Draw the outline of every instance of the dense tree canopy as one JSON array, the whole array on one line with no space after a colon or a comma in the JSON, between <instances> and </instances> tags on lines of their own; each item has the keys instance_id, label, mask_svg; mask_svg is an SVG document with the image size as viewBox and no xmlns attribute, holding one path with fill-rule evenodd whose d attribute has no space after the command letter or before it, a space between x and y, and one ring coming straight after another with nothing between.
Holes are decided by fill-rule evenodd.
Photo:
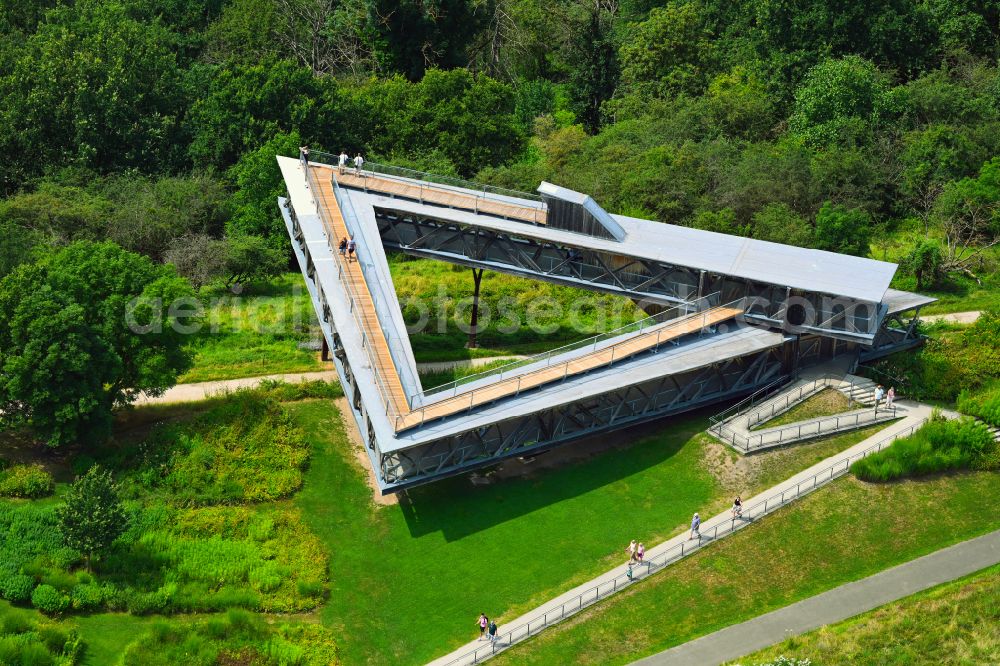
<instances>
[{"instance_id":1,"label":"dense tree canopy","mask_svg":"<svg viewBox=\"0 0 1000 666\"><path fill-rule=\"evenodd\" d=\"M100 299L139 295L149 289L183 291L167 262L200 287L214 281L252 280L281 269L291 257L276 200L285 192L274 155L295 155L301 145L533 191L542 178L589 193L611 212L901 262L901 287L953 288L956 280L990 284L997 279L997 159L1000 154L1000 0L890 0L879 4L814 0L256 0L0 1L0 270L6 319L0 361L14 373L4 378L11 418L32 419L54 444L100 428L107 409L128 399L118 385L154 388L183 363L164 347L147 358L109 335L116 325L95 323L93 309ZM106 241L126 250L130 286L92 285L84 274L59 279L88 285L101 298L55 287L57 256L81 262L82 247L114 264ZM42 343L42 328L65 349ZM122 354L150 372L127 369ZM84 372L92 365L110 368L107 375Z\"/></svg>"},{"instance_id":2,"label":"dense tree canopy","mask_svg":"<svg viewBox=\"0 0 1000 666\"><path fill-rule=\"evenodd\" d=\"M173 268L154 264L150 259L126 251L112 243L80 242L71 244L36 264L21 265L0 282L0 415L5 423L27 423L53 447L76 441L99 441L109 433L112 409L132 400L140 391L155 395L172 385L190 363L190 356L184 345L183 324L189 324L191 306L170 309L192 295L189 285L175 274Z\"/></svg>"}]
</instances>

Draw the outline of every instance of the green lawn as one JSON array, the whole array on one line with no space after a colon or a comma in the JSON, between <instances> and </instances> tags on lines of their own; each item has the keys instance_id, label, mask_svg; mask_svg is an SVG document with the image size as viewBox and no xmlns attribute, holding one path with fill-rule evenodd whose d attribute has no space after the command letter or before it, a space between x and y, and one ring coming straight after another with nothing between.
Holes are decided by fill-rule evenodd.
<instances>
[{"instance_id":1,"label":"green lawn","mask_svg":"<svg viewBox=\"0 0 1000 666\"><path fill-rule=\"evenodd\" d=\"M467 477L454 478L410 491L399 506L375 506L333 407L326 401L289 404L295 420L313 441L313 453L304 488L295 498L309 525L331 551L331 600L321 614L323 622L340 634L344 663L421 664L471 639L479 612L503 619L513 617L620 562L623 548L632 537L652 545L684 529L693 510L709 514L727 507L733 492L754 492L780 474L782 478L835 451L860 441L867 433L852 433L833 442L782 451L781 457L757 456L750 470L720 471L733 462L728 452L701 433L707 422L700 416L672 421L628 447L622 447L526 478L511 478L486 486L473 486ZM628 439L628 433L612 435Z\"/></svg>"},{"instance_id":2,"label":"green lawn","mask_svg":"<svg viewBox=\"0 0 1000 666\"><path fill-rule=\"evenodd\" d=\"M440 361L509 354L536 354L599 333L626 325L646 316L630 299L493 272L485 272L481 283L479 349L467 350L467 330L473 286L471 269L429 259L416 259L392 252L388 258L395 289L408 326L424 320L422 329L410 334L417 362Z\"/></svg>"},{"instance_id":3,"label":"green lawn","mask_svg":"<svg viewBox=\"0 0 1000 666\"><path fill-rule=\"evenodd\" d=\"M618 563L628 539L637 538L651 545L682 530L694 509L709 514L725 509L735 492L750 494L862 439L867 431L742 459L704 434L704 413L615 434L615 446L600 441L588 445L589 454L576 462L552 464L559 450L539 457L526 477L504 479L487 486L472 486L467 475L411 491L401 505L374 505L333 403L325 398L282 403L312 452L301 490L290 498L258 505L259 509L236 506L175 509L178 531L209 524L237 537L221 518L255 524L248 511L301 515L300 538L288 552L321 542L329 558L329 601L305 617L319 619L336 639L344 663L423 663L472 638L474 620L482 610L502 620L522 612ZM211 428L228 414L241 424L226 441L257 451L244 411L229 407L239 402L230 396L196 405L142 408L127 412L118 424L122 461L114 450L101 457L124 473L128 494L168 493L169 483L188 458L179 458L143 483L154 484L148 491L135 487L132 471L149 465L129 454L137 444L162 442L165 432L196 432L189 424L204 423L211 426L198 437L207 444L219 439ZM146 617L107 612L69 618L78 626L90 651L87 664L115 663L126 645L154 628ZM232 477L237 461L221 451L212 454L208 471ZM195 477L210 485L185 484L200 496L212 489L213 476ZM156 621L180 626L187 614ZM58 497L29 503L38 508L52 505Z\"/></svg>"},{"instance_id":4,"label":"green lawn","mask_svg":"<svg viewBox=\"0 0 1000 666\"><path fill-rule=\"evenodd\" d=\"M989 509L983 498L1000 496L1000 474L984 472L939 477L932 480L882 485L864 484L852 478L844 478L690 558L498 657L496 664L623 664L763 613L960 541L1000 527L1000 514Z\"/></svg>"},{"instance_id":5,"label":"green lawn","mask_svg":"<svg viewBox=\"0 0 1000 666\"><path fill-rule=\"evenodd\" d=\"M749 665L772 660L781 655L811 660L816 664L850 664L860 666L887 666L993 664L1000 662L1000 566L995 566L962 579L907 598L834 625L821 628L741 659L738 663Z\"/></svg>"},{"instance_id":6,"label":"green lawn","mask_svg":"<svg viewBox=\"0 0 1000 666\"><path fill-rule=\"evenodd\" d=\"M239 295L220 288L204 290L200 297L207 308L203 327L192 339L192 347L195 352L194 366L179 378L179 384L273 374L317 371L325 369L330 365L320 362L318 351L298 348L300 344L320 337L313 305L300 273L283 275L268 282L250 285Z\"/></svg>"}]
</instances>

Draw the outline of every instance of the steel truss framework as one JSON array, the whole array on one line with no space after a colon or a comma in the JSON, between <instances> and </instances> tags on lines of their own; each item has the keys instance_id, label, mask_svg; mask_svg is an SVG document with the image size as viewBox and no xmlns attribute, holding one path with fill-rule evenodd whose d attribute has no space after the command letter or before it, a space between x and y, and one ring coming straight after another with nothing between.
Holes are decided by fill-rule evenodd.
<instances>
[{"instance_id":1,"label":"steel truss framework","mask_svg":"<svg viewBox=\"0 0 1000 666\"><path fill-rule=\"evenodd\" d=\"M500 421L405 450L384 454L378 451L377 442L369 440L379 458L382 477L397 490L494 463L508 457L533 454L563 443L613 429L685 411L723 399L750 393L773 380L787 370L787 356L783 347L776 347L749 355L721 360L708 366L631 385L627 385L591 398L545 409L517 418Z\"/></svg>"},{"instance_id":2,"label":"steel truss framework","mask_svg":"<svg viewBox=\"0 0 1000 666\"><path fill-rule=\"evenodd\" d=\"M839 330L800 330L781 345L741 356L723 358L696 369L615 388L599 395L510 418L383 454L373 421L384 406L366 403L338 331L302 229L289 199L283 207L290 235L347 398L378 473L383 493L396 491L491 464L508 457L533 454L576 439L681 412L753 392L779 377L793 375L797 367L845 354L856 354L875 337L868 358L921 342L913 319L906 324L898 313L877 327L880 313L876 304L858 303L863 315L849 316L851 304L824 304L822 294L795 294L789 289L596 250L552 244L530 236L530 224L522 236L379 208L374 212L384 247L471 267L499 270L531 278L612 293L659 304L676 303L719 292L719 303L749 296L757 299L746 314L748 320L787 330L786 306L792 296L799 296L821 313L842 315L822 320ZM863 343L857 335L863 332L869 337Z\"/></svg>"},{"instance_id":3,"label":"steel truss framework","mask_svg":"<svg viewBox=\"0 0 1000 666\"><path fill-rule=\"evenodd\" d=\"M877 332L881 313L879 304L788 288L590 248L583 236L579 246L556 244L531 235L532 225L525 225L524 233L515 235L483 227L419 215L380 205L374 208L378 227L384 248L472 267L506 272L524 277L622 295L651 304L681 304L709 294L720 293L720 302L728 302L743 297L752 297L746 316L765 324L796 332L813 332L869 344ZM789 305L801 308L800 321L788 316Z\"/></svg>"},{"instance_id":4,"label":"steel truss framework","mask_svg":"<svg viewBox=\"0 0 1000 666\"><path fill-rule=\"evenodd\" d=\"M883 319L882 323L870 348L863 349L860 354L859 361L866 362L889 354L919 346L925 341L925 337L921 335L918 329L920 306L911 310L889 314Z\"/></svg>"}]
</instances>

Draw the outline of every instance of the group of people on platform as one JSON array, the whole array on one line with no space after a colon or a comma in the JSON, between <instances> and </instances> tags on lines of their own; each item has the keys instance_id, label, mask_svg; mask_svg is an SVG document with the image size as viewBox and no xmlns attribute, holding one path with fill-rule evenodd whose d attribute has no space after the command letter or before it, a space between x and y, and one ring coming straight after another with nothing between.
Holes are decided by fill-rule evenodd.
<instances>
[{"instance_id":1,"label":"group of people on platform","mask_svg":"<svg viewBox=\"0 0 1000 666\"><path fill-rule=\"evenodd\" d=\"M345 172L349 158L346 151L342 151L338 158L338 171L342 176ZM365 161L363 157L359 152L353 160L355 169L357 175L361 175L363 166Z\"/></svg>"}]
</instances>

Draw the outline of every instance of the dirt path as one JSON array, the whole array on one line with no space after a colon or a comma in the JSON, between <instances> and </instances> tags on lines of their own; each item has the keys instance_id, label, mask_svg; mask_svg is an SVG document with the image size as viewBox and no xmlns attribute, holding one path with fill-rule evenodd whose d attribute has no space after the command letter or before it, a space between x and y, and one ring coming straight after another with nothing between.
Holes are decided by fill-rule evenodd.
<instances>
[{"instance_id":1,"label":"dirt path","mask_svg":"<svg viewBox=\"0 0 1000 666\"><path fill-rule=\"evenodd\" d=\"M328 381L337 380L337 374L334 370L314 372L282 374L185 384L179 384L168 390L162 395L156 397L142 396L133 403L138 406L142 405L187 402L204 400L218 394L256 386L266 380L276 380L291 383L320 380Z\"/></svg>"},{"instance_id":2,"label":"dirt path","mask_svg":"<svg viewBox=\"0 0 1000 666\"><path fill-rule=\"evenodd\" d=\"M965 312L921 316L921 320L928 323L932 323L940 321L962 324L969 324L974 323L979 317L982 311L969 311Z\"/></svg>"}]
</instances>

